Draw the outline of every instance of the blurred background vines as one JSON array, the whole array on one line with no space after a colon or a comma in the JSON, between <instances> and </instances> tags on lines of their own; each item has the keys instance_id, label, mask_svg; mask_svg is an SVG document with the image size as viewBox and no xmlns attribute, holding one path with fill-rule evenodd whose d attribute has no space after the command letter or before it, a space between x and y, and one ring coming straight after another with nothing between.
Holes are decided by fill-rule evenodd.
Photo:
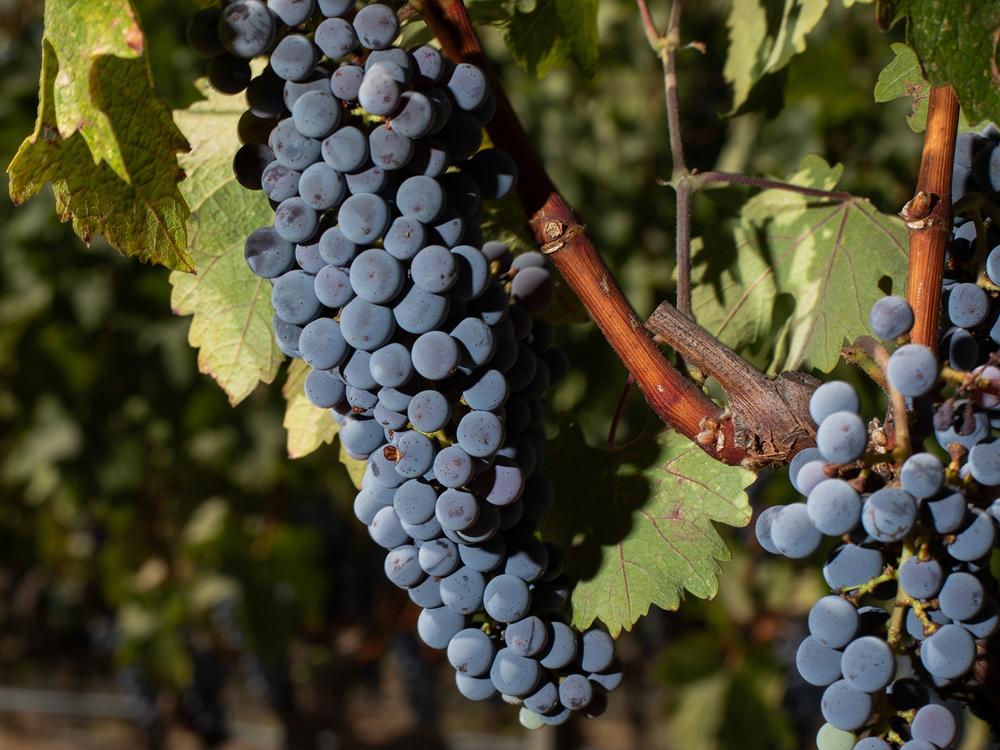
<instances>
[{"instance_id":1,"label":"blurred background vines","mask_svg":"<svg viewBox=\"0 0 1000 750\"><path fill-rule=\"evenodd\" d=\"M280 389L261 386L236 409L199 369L187 339L189 319L170 316L168 273L121 257L98 237L86 250L67 224L58 223L51 192L19 209L0 201L0 748L358 748L601 748L605 750L779 750L810 747L818 725L818 690L799 681L790 665L804 630L802 616L819 594L819 568L768 559L742 531L720 530L732 550L713 602L690 598L678 614L654 610L620 640L628 679L605 720L526 736L503 707L473 705L455 695L440 655L420 647L414 634L415 609L382 575L382 557L351 513L352 483L329 446L297 461L287 460ZM846 167L840 188L870 198L880 210L893 214L911 196L922 139L906 127L908 100L875 105L871 92L903 31L878 32L874 6L831 4L807 45L743 114L725 118L733 95L721 74L726 58L728 1L704 0L687 8L683 38L701 42L678 58L689 163L737 172L786 175L810 152ZM648 48L633 0L603 0L599 7L600 60L593 78L566 64L537 76L512 60L499 30L485 31L489 52L552 177L586 220L592 238L641 316L673 295L673 192L657 183L671 175L659 63ZM6 165L34 123L41 56L42 2L0 0L0 155ZM552 418L572 412L591 445L604 445L626 372L592 324L558 328L572 370L552 396ZM194 102L200 65L185 45L184 27L194 3L137 0L157 92L175 110ZM697 201L693 226L710 241L748 194L728 187ZM638 397L631 399L617 433L625 444L661 427ZM764 477L752 490L762 503L786 500L789 484ZM969 722L964 750L989 747L979 724Z\"/></svg>"}]
</instances>

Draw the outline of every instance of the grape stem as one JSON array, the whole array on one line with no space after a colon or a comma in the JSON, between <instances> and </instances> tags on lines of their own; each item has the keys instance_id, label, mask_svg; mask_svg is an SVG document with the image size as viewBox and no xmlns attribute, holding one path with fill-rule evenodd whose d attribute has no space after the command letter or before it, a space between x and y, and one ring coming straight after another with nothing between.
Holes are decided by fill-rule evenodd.
<instances>
[{"instance_id":1,"label":"grape stem","mask_svg":"<svg viewBox=\"0 0 1000 750\"><path fill-rule=\"evenodd\" d=\"M893 387L887 376L887 370L889 362L889 352L880 344L872 338L867 336L862 336L855 340L854 349L865 352L878 367L882 374L882 378L878 383L888 392L891 409L893 425L893 456L897 462L901 462L908 458L912 450L909 433L909 429L905 398L897 389Z\"/></svg>"},{"instance_id":2,"label":"grape stem","mask_svg":"<svg viewBox=\"0 0 1000 750\"><path fill-rule=\"evenodd\" d=\"M912 603L911 597L906 593L900 583L897 587L897 595L894 603L887 630L887 636L886 641L893 650L898 650L901 641L906 612ZM896 568L897 572L907 560L914 555L914 549L912 543L908 541L904 543L898 567Z\"/></svg>"},{"instance_id":3,"label":"grape stem","mask_svg":"<svg viewBox=\"0 0 1000 750\"><path fill-rule=\"evenodd\" d=\"M624 296L615 279L595 249L582 224L552 182L487 58L462 0L410 0L452 60L472 63L484 70L494 90L497 104L496 114L487 127L493 143L513 155L519 167L518 193L538 244L548 254L629 371L650 407L664 422L698 444L707 453L723 463L760 468L784 465L797 452L813 442L813 427L807 418L800 421L795 415L807 415L808 396L817 381L793 372L771 381L701 328L685 329L683 344L696 343L698 352L712 351L722 358L690 357L681 348L681 333L653 326L663 341L706 374L726 384L731 410L723 410L690 379L669 363ZM754 373L752 379L742 381L732 377L735 372ZM685 182L693 188L698 180L684 169ZM672 139L680 141L679 129L674 128ZM679 317L690 318L672 308ZM682 238L682 248L691 244Z\"/></svg>"},{"instance_id":4,"label":"grape stem","mask_svg":"<svg viewBox=\"0 0 1000 750\"><path fill-rule=\"evenodd\" d=\"M910 256L907 285L907 298L914 312L915 322L910 335L912 342L936 350L938 341L938 319L941 300L945 250L952 226L951 186L959 107L956 93L950 85L931 88L923 152L915 195L901 213L910 230Z\"/></svg>"}]
</instances>

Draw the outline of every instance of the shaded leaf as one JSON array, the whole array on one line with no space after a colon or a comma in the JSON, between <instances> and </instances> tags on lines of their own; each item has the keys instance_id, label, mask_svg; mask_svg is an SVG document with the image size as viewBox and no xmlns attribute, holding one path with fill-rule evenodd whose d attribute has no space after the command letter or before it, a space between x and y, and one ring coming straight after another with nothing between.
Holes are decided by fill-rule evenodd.
<instances>
[{"instance_id":1,"label":"shaded leaf","mask_svg":"<svg viewBox=\"0 0 1000 750\"><path fill-rule=\"evenodd\" d=\"M733 228L734 247L701 247L694 261L699 267L693 293L694 312L700 324L736 350L760 350L760 362L772 372L809 368L829 372L838 362L841 345L867 332L870 306L885 293L878 286L886 276L897 294L904 288L908 256L905 227L898 217L881 213L867 200L855 197L845 201L824 200L776 189L764 191L747 202ZM835 188L843 168L830 166L817 155L804 158L800 171L787 179L790 183L826 190Z\"/></svg>"},{"instance_id":2,"label":"shaded leaf","mask_svg":"<svg viewBox=\"0 0 1000 750\"><path fill-rule=\"evenodd\" d=\"M684 437L668 430L613 452L588 447L577 425L566 426L547 448L546 469L556 486L556 504L543 520L544 536L562 544L567 552L567 571L576 584L572 596L572 622L582 629L600 618L615 636L635 623L653 604L664 609L677 609L685 589L700 598L713 597L718 590L719 561L729 559L729 553L713 523L743 526L750 521L750 507L744 489L755 479L752 472L716 462Z\"/></svg>"},{"instance_id":3,"label":"shaded leaf","mask_svg":"<svg viewBox=\"0 0 1000 750\"><path fill-rule=\"evenodd\" d=\"M62 68L48 37L43 42L38 115L34 133L24 140L9 167L11 198L17 205L36 196L46 183L52 183L61 220L72 220L75 232L87 243L98 232L120 253L181 270L191 271L195 266L187 251L185 224L189 210L177 186L183 175L178 165L177 153L187 149L187 144L170 119L170 113L153 92L145 59L103 56L88 60L89 105L101 112L105 126L88 131L101 153L92 152L83 134L72 130L61 135L56 92L70 86L70 73ZM66 51L66 56L79 55L80 51Z\"/></svg>"},{"instance_id":4,"label":"shaded leaf","mask_svg":"<svg viewBox=\"0 0 1000 750\"><path fill-rule=\"evenodd\" d=\"M745 104L759 95L754 89L766 84L767 77L782 70L794 56L805 51L807 36L821 20L829 4L829 0L734 0L727 21L729 33L729 47L723 73L734 89L731 114L742 111Z\"/></svg>"},{"instance_id":5,"label":"shaded leaf","mask_svg":"<svg viewBox=\"0 0 1000 750\"><path fill-rule=\"evenodd\" d=\"M311 370L305 362L297 358L292 360L287 369L287 379L281 390L286 402L286 407L283 424L287 432L287 447L289 458L296 459L306 456L325 444L331 444L338 431L338 427L329 410L316 407L309 401L304 392L305 380Z\"/></svg>"},{"instance_id":6,"label":"shaded leaf","mask_svg":"<svg viewBox=\"0 0 1000 750\"><path fill-rule=\"evenodd\" d=\"M553 70L566 64L569 58L569 52L563 39L559 27L560 23L556 0L539 0L531 12L522 12L519 7L511 17L505 36L506 43L514 59L532 75L543 77Z\"/></svg>"},{"instance_id":7,"label":"shaded leaf","mask_svg":"<svg viewBox=\"0 0 1000 750\"><path fill-rule=\"evenodd\" d=\"M573 61L586 76L595 76L599 55L598 10L599 0L556 0L559 23L559 31L563 36Z\"/></svg>"},{"instance_id":8,"label":"shaded leaf","mask_svg":"<svg viewBox=\"0 0 1000 750\"><path fill-rule=\"evenodd\" d=\"M934 85L952 84L970 121L1000 120L1000 4L981 0L897 0L894 10L907 21L907 41L920 59L926 78Z\"/></svg>"},{"instance_id":9,"label":"shaded leaf","mask_svg":"<svg viewBox=\"0 0 1000 750\"><path fill-rule=\"evenodd\" d=\"M272 212L264 193L246 190L236 182L231 165L232 156L239 147L236 124L246 106L240 98L223 96L200 85L207 98L175 114L178 125L192 143L192 152L181 159L189 177L180 186L192 210L189 222L190 251L200 270L198 277L175 272L171 275L173 311L178 315L194 315L188 337L192 346L199 348L199 370L214 377L234 405L240 402L261 382L273 382L283 357L275 342L273 332L270 281L254 276L244 261L244 242L251 231L272 221Z\"/></svg>"}]
</instances>

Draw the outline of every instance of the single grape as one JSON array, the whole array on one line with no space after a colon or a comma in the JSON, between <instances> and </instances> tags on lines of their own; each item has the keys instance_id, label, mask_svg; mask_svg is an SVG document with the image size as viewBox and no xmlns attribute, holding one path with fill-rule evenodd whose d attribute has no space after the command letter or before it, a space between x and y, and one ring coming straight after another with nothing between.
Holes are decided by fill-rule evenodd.
<instances>
[{"instance_id":1,"label":"single grape","mask_svg":"<svg viewBox=\"0 0 1000 750\"><path fill-rule=\"evenodd\" d=\"M821 708L824 719L836 728L848 731L858 729L866 723L871 713L872 705L872 699L868 694L851 688L845 680L840 680L827 687L823 694L821 702Z\"/></svg>"},{"instance_id":2,"label":"single grape","mask_svg":"<svg viewBox=\"0 0 1000 750\"><path fill-rule=\"evenodd\" d=\"M280 121L275 127L268 140L268 144L275 155L275 159L283 166L300 172L313 164L320 157L321 149L320 141L306 136L299 132L292 117Z\"/></svg>"},{"instance_id":3,"label":"single grape","mask_svg":"<svg viewBox=\"0 0 1000 750\"><path fill-rule=\"evenodd\" d=\"M286 273L276 279L272 288L272 304L276 314L284 321L298 325L303 325L313 320L320 313L320 303L313 290L314 283L311 275L299 270L294 270Z\"/></svg>"},{"instance_id":4,"label":"single grape","mask_svg":"<svg viewBox=\"0 0 1000 750\"><path fill-rule=\"evenodd\" d=\"M956 621L971 620L981 611L985 600L985 593L982 583L972 574L965 572L953 572L946 578L938 596L940 609L949 618Z\"/></svg>"},{"instance_id":5,"label":"single grape","mask_svg":"<svg viewBox=\"0 0 1000 750\"><path fill-rule=\"evenodd\" d=\"M888 296L880 299L872 306L870 317L870 325L874 334L882 339L893 340L910 332L914 322L914 317L912 309L907 301L903 298L895 296Z\"/></svg>"},{"instance_id":6,"label":"single grape","mask_svg":"<svg viewBox=\"0 0 1000 750\"><path fill-rule=\"evenodd\" d=\"M409 538L399 521L392 507L382 507L376 513L369 527L369 534L376 543L388 550L405 544Z\"/></svg>"},{"instance_id":7,"label":"single grape","mask_svg":"<svg viewBox=\"0 0 1000 750\"><path fill-rule=\"evenodd\" d=\"M418 550L411 545L404 545L391 550L386 556L384 566L386 577L399 588L409 588L419 584L426 576L417 563Z\"/></svg>"},{"instance_id":8,"label":"single grape","mask_svg":"<svg viewBox=\"0 0 1000 750\"><path fill-rule=\"evenodd\" d=\"M536 714L549 714L556 710L560 705L559 689L553 681L546 681L523 699L525 709ZM539 721L539 725L544 725L544 722Z\"/></svg>"},{"instance_id":9,"label":"single grape","mask_svg":"<svg viewBox=\"0 0 1000 750\"><path fill-rule=\"evenodd\" d=\"M253 231L246 239L244 257L249 267L255 274L264 278L275 278L280 276L290 269L294 260L294 245L280 237L273 227L262 227Z\"/></svg>"},{"instance_id":10,"label":"single grape","mask_svg":"<svg viewBox=\"0 0 1000 750\"><path fill-rule=\"evenodd\" d=\"M276 32L276 25L266 5L258 0L243 0L239 2L231 2L223 8L218 23L218 36L222 46L229 54L247 60L262 54L270 48Z\"/></svg>"},{"instance_id":11,"label":"single grape","mask_svg":"<svg viewBox=\"0 0 1000 750\"><path fill-rule=\"evenodd\" d=\"M811 417L817 425L821 424L825 418L838 411L858 412L860 405L856 392L851 385L843 381L828 381L815 390L810 398L809 407Z\"/></svg>"},{"instance_id":12,"label":"single grape","mask_svg":"<svg viewBox=\"0 0 1000 750\"><path fill-rule=\"evenodd\" d=\"M342 233L351 241L358 244L371 244L381 238L388 227L391 215L388 206L382 198L373 194L359 194L348 197L341 206L338 215L338 224ZM380 289L388 289L392 286L378 279L371 279ZM401 287L403 278L399 278L397 286ZM389 253L382 252L390 259Z\"/></svg>"},{"instance_id":13,"label":"single grape","mask_svg":"<svg viewBox=\"0 0 1000 750\"><path fill-rule=\"evenodd\" d=\"M386 232L383 242L383 248L400 261L413 260L426 246L426 230L423 225L415 219L400 216L396 218Z\"/></svg>"},{"instance_id":14,"label":"single grape","mask_svg":"<svg viewBox=\"0 0 1000 750\"><path fill-rule=\"evenodd\" d=\"M771 537L772 543L783 555L795 559L803 558L813 553L818 547L822 540L822 534L811 524L806 503L793 503L783 507L771 523Z\"/></svg>"},{"instance_id":15,"label":"single grape","mask_svg":"<svg viewBox=\"0 0 1000 750\"><path fill-rule=\"evenodd\" d=\"M487 673L493 661L496 649L494 642L483 630L476 628L466 628L458 633L452 638L447 647L447 658L449 663L457 672L474 677L478 677Z\"/></svg>"},{"instance_id":16,"label":"single grape","mask_svg":"<svg viewBox=\"0 0 1000 750\"><path fill-rule=\"evenodd\" d=\"M534 691L541 677L541 671L538 662L532 659L518 655L508 648L502 648L497 653L490 671L490 678L498 691L504 695L516 697L523 697Z\"/></svg>"},{"instance_id":17,"label":"single grape","mask_svg":"<svg viewBox=\"0 0 1000 750\"><path fill-rule=\"evenodd\" d=\"M582 674L571 674L563 679L559 686L559 694L562 705L572 710L580 710L589 704L594 695L592 683Z\"/></svg>"},{"instance_id":18,"label":"single grape","mask_svg":"<svg viewBox=\"0 0 1000 750\"><path fill-rule=\"evenodd\" d=\"M374 50L380 50L385 49L391 45L399 30L399 24L394 11L386 5L374 3L359 10L354 19L354 27L361 45L367 49Z\"/></svg>"},{"instance_id":19,"label":"single grape","mask_svg":"<svg viewBox=\"0 0 1000 750\"><path fill-rule=\"evenodd\" d=\"M414 285L405 294L393 309L393 315L400 328L412 334L424 334L433 331L443 324L447 317L450 309L450 304L447 297L427 292Z\"/></svg>"},{"instance_id":20,"label":"single grape","mask_svg":"<svg viewBox=\"0 0 1000 750\"><path fill-rule=\"evenodd\" d=\"M806 682L821 687L832 684L841 678L841 662L842 656L840 652L824 645L814 636L809 636L800 643L796 653L796 666L799 673Z\"/></svg>"},{"instance_id":21,"label":"single grape","mask_svg":"<svg viewBox=\"0 0 1000 750\"><path fill-rule=\"evenodd\" d=\"M342 18L327 18L317 26L314 36L315 43L324 54L332 60L338 59L347 56L357 49L359 42L353 26ZM338 97L344 99L352 99L355 97Z\"/></svg>"},{"instance_id":22,"label":"single grape","mask_svg":"<svg viewBox=\"0 0 1000 750\"><path fill-rule=\"evenodd\" d=\"M417 626L417 632L422 641L432 648L441 650L447 648L449 642L457 633L464 629L466 620L465 616L446 607L423 609L418 617Z\"/></svg>"},{"instance_id":23,"label":"single grape","mask_svg":"<svg viewBox=\"0 0 1000 750\"><path fill-rule=\"evenodd\" d=\"M352 173L362 168L368 160L369 152L368 140L364 133L356 127L349 125L339 129L322 141L320 149L322 157L328 164L341 173ZM315 161L314 157L310 162Z\"/></svg>"},{"instance_id":24,"label":"single grape","mask_svg":"<svg viewBox=\"0 0 1000 750\"><path fill-rule=\"evenodd\" d=\"M817 750L855 750L855 743L856 737L854 733L838 729L830 724L827 723L822 726L818 732L816 738L816 746ZM886 750L890 750L887 746Z\"/></svg>"},{"instance_id":25,"label":"single grape","mask_svg":"<svg viewBox=\"0 0 1000 750\"><path fill-rule=\"evenodd\" d=\"M458 277L458 265L452 252L440 245L431 245L425 247L414 256L410 268L410 274L414 283L422 289L430 293L440 294L446 292L453 287Z\"/></svg>"},{"instance_id":26,"label":"single grape","mask_svg":"<svg viewBox=\"0 0 1000 750\"><path fill-rule=\"evenodd\" d=\"M755 526L755 536L761 547L771 554L781 554L780 550L774 544L771 533L773 522L785 507L781 505L777 505L767 508L759 514Z\"/></svg>"},{"instance_id":27,"label":"single grape","mask_svg":"<svg viewBox=\"0 0 1000 750\"><path fill-rule=\"evenodd\" d=\"M894 351L890 357L886 373L890 384L905 396L915 397L929 393L936 384L938 376L938 364L934 353L926 347L916 344L907 344Z\"/></svg>"},{"instance_id":28,"label":"single grape","mask_svg":"<svg viewBox=\"0 0 1000 750\"><path fill-rule=\"evenodd\" d=\"M273 71L283 80L298 82L305 80L314 70L318 59L317 50L312 41L306 36L298 34L289 34L280 41L270 55L269 62Z\"/></svg>"},{"instance_id":29,"label":"single grape","mask_svg":"<svg viewBox=\"0 0 1000 750\"><path fill-rule=\"evenodd\" d=\"M856 527L860 520L862 503L859 495L846 481L839 479L827 479L816 486L809 494L806 504L810 521L821 533L831 536L838 536L847 533Z\"/></svg>"},{"instance_id":30,"label":"single grape","mask_svg":"<svg viewBox=\"0 0 1000 750\"><path fill-rule=\"evenodd\" d=\"M456 432L456 438L459 446L471 456L478 458L487 458L493 455L500 448L504 438L504 429L503 422L493 412L483 411L472 411L464 416L459 422Z\"/></svg>"},{"instance_id":31,"label":"single grape","mask_svg":"<svg viewBox=\"0 0 1000 750\"><path fill-rule=\"evenodd\" d=\"M456 532L471 528L479 516L479 505L475 496L470 493L449 487L440 495L436 504L435 516L444 529Z\"/></svg>"},{"instance_id":32,"label":"single grape","mask_svg":"<svg viewBox=\"0 0 1000 750\"><path fill-rule=\"evenodd\" d=\"M482 607L485 582L482 573L468 566L463 566L457 570L441 580L440 592L445 606L466 615L474 613Z\"/></svg>"},{"instance_id":33,"label":"single grape","mask_svg":"<svg viewBox=\"0 0 1000 750\"><path fill-rule=\"evenodd\" d=\"M531 595L525 582L516 576L502 574L492 578L486 586L483 598L484 606L488 615L499 622L508 623L522 619L527 613L531 600Z\"/></svg>"},{"instance_id":34,"label":"single grape","mask_svg":"<svg viewBox=\"0 0 1000 750\"><path fill-rule=\"evenodd\" d=\"M333 73L330 79L330 85L331 93L338 99L345 102L353 102L357 101L362 80L364 76L364 70L358 65L340 65ZM316 43L323 48L318 38Z\"/></svg>"},{"instance_id":35,"label":"single grape","mask_svg":"<svg viewBox=\"0 0 1000 750\"><path fill-rule=\"evenodd\" d=\"M810 610L808 617L809 632L824 646L835 649L842 648L852 641L857 633L859 626L859 618L856 607L848 601L838 596L828 595L817 601Z\"/></svg>"},{"instance_id":36,"label":"single grape","mask_svg":"<svg viewBox=\"0 0 1000 750\"><path fill-rule=\"evenodd\" d=\"M420 336L414 343L412 347L411 355L414 368L421 376L434 381L444 380L454 373L458 366L460 353L457 341L446 333L439 331L431 331Z\"/></svg>"},{"instance_id":37,"label":"single grape","mask_svg":"<svg viewBox=\"0 0 1000 750\"><path fill-rule=\"evenodd\" d=\"M895 671L895 658L887 643L880 638L873 636L864 636L853 641L845 648L841 660L841 668L845 680L852 688L868 693L880 691L889 684Z\"/></svg>"},{"instance_id":38,"label":"single grape","mask_svg":"<svg viewBox=\"0 0 1000 750\"><path fill-rule=\"evenodd\" d=\"M465 111L473 110L483 104L488 94L489 88L483 71L471 64L461 63L453 69L447 85L458 106Z\"/></svg>"},{"instance_id":39,"label":"single grape","mask_svg":"<svg viewBox=\"0 0 1000 750\"><path fill-rule=\"evenodd\" d=\"M952 323L963 328L972 328L984 321L990 310L990 299L980 287L973 283L961 283L952 288L948 301L948 315Z\"/></svg>"},{"instance_id":40,"label":"single grape","mask_svg":"<svg viewBox=\"0 0 1000 750\"><path fill-rule=\"evenodd\" d=\"M933 559L923 560L916 557L909 557L901 566L899 572L899 582L905 592L912 597L924 600L933 598L941 588L943 580L943 573L940 563Z\"/></svg>"},{"instance_id":41,"label":"single grape","mask_svg":"<svg viewBox=\"0 0 1000 750\"><path fill-rule=\"evenodd\" d=\"M818 427L816 438L818 448L827 461L838 464L849 463L858 458L865 450L868 438L867 431L864 423L856 413L849 411L839 411L828 415Z\"/></svg>"},{"instance_id":42,"label":"single grape","mask_svg":"<svg viewBox=\"0 0 1000 750\"><path fill-rule=\"evenodd\" d=\"M933 676L945 679L953 679L961 676L971 667L975 658L975 644L970 634L959 625L945 624L921 643L920 658L923 665Z\"/></svg>"},{"instance_id":43,"label":"single grape","mask_svg":"<svg viewBox=\"0 0 1000 750\"><path fill-rule=\"evenodd\" d=\"M915 497L922 498L929 498L936 494L944 484L944 466L937 457L927 453L918 453L909 457L903 464L900 475L902 488Z\"/></svg>"},{"instance_id":44,"label":"single grape","mask_svg":"<svg viewBox=\"0 0 1000 750\"><path fill-rule=\"evenodd\" d=\"M300 337L299 348L306 363L315 369L328 370L338 366L347 357L349 350L337 322L330 318L318 318L304 327Z\"/></svg>"},{"instance_id":45,"label":"single grape","mask_svg":"<svg viewBox=\"0 0 1000 750\"><path fill-rule=\"evenodd\" d=\"M399 109L402 99L402 89L400 84L395 78L389 65L379 64L365 71L363 80L358 91L358 101L363 108L373 115L381 117L391 115Z\"/></svg>"},{"instance_id":46,"label":"single grape","mask_svg":"<svg viewBox=\"0 0 1000 750\"><path fill-rule=\"evenodd\" d=\"M341 330L348 344L357 349L370 352L378 349L388 342L394 332L395 326L391 309L370 303L359 298L355 298L342 308L340 320Z\"/></svg>"},{"instance_id":47,"label":"single grape","mask_svg":"<svg viewBox=\"0 0 1000 750\"><path fill-rule=\"evenodd\" d=\"M321 139L331 134L337 127L340 121L341 113L340 103L331 94L320 91L309 91L298 98L292 110L292 118L296 127L301 134L313 138Z\"/></svg>"},{"instance_id":48,"label":"single grape","mask_svg":"<svg viewBox=\"0 0 1000 750\"><path fill-rule=\"evenodd\" d=\"M953 540L946 542L946 548L949 555L957 560L965 562L974 562L990 554L995 542L995 525L990 515L978 508L972 508L971 513L971 519L965 527L960 529Z\"/></svg>"},{"instance_id":49,"label":"single grape","mask_svg":"<svg viewBox=\"0 0 1000 750\"><path fill-rule=\"evenodd\" d=\"M460 694L469 700L476 701L482 701L490 699L498 693L492 681L489 677L474 677L456 671L456 686Z\"/></svg>"},{"instance_id":50,"label":"single grape","mask_svg":"<svg viewBox=\"0 0 1000 750\"><path fill-rule=\"evenodd\" d=\"M913 497L903 490L895 488L883 488L870 495L865 502L862 511L862 523L866 532L880 542L889 543L901 540L910 532L916 520L917 507Z\"/></svg>"},{"instance_id":51,"label":"single grape","mask_svg":"<svg viewBox=\"0 0 1000 750\"><path fill-rule=\"evenodd\" d=\"M508 647L515 653L522 656L535 657L545 649L549 641L549 629L545 622L537 616L530 616L507 626L504 632L504 640Z\"/></svg>"},{"instance_id":52,"label":"single grape","mask_svg":"<svg viewBox=\"0 0 1000 750\"><path fill-rule=\"evenodd\" d=\"M884 565L882 554L878 549L848 543L840 546L832 550L823 567L823 576L831 589L838 590L860 586L882 574Z\"/></svg>"},{"instance_id":53,"label":"single grape","mask_svg":"<svg viewBox=\"0 0 1000 750\"><path fill-rule=\"evenodd\" d=\"M993 442L991 443L977 443L969 452L967 465L974 479L982 485L992 486L1000 484L1000 443Z\"/></svg>"}]
</instances>

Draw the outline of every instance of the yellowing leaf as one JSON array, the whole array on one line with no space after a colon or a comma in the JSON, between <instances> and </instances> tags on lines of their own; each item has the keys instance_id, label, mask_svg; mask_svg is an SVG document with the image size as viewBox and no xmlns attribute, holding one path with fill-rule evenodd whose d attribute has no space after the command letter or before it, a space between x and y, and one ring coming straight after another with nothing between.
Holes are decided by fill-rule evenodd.
<instances>
[{"instance_id":1,"label":"yellowing leaf","mask_svg":"<svg viewBox=\"0 0 1000 750\"><path fill-rule=\"evenodd\" d=\"M101 57L110 56L125 60L142 58L144 51L144 38L129 0L103 0L99 2L82 2L78 0L46 0L44 11L45 35L59 61L59 73L54 95L57 128L62 138L68 138L78 131L82 135L97 163L104 161L127 183L131 180L116 124L102 108L92 87L91 70ZM134 106L137 102L127 101L126 106ZM120 91L117 98L128 92Z\"/></svg>"},{"instance_id":2,"label":"yellowing leaf","mask_svg":"<svg viewBox=\"0 0 1000 750\"><path fill-rule=\"evenodd\" d=\"M75 232L87 243L98 232L120 253L188 272L195 267L187 252L185 225L189 210L177 186L183 175L176 156L188 145L171 120L169 111L153 92L147 64L143 58L125 58L106 55L90 58L88 50L63 50L64 59L74 56L87 59L88 110L100 111L104 126L85 129L100 152L94 152L83 134L72 129L61 135L62 117L57 105L57 91L78 84L61 65L47 35L43 47L38 115L34 133L24 140L9 167L11 198L17 205L32 198L48 183L53 185L59 217L64 221L72 220ZM78 75L80 60L74 59L69 70ZM82 106L78 90L74 105ZM77 3L84 6L97 6L101 3Z\"/></svg>"},{"instance_id":3,"label":"yellowing leaf","mask_svg":"<svg viewBox=\"0 0 1000 750\"><path fill-rule=\"evenodd\" d=\"M293 359L287 369L286 381L282 388L282 393L286 401L286 408L283 424L287 432L287 449L290 458L295 459L308 455L324 444L331 444L338 431L338 427L329 410L316 407L309 401L304 392L304 383L311 369L300 359Z\"/></svg>"},{"instance_id":4,"label":"yellowing leaf","mask_svg":"<svg viewBox=\"0 0 1000 750\"><path fill-rule=\"evenodd\" d=\"M699 267L693 293L694 312L699 323L731 347L756 353L761 365L774 372L810 367L829 372L838 364L841 346L868 331L869 311L888 281L894 293L903 293L908 261L905 226L898 217L880 213L869 201L856 197L841 201L815 198L775 189L764 191L747 202L733 230L734 244L730 247L701 247L694 261ZM819 156L806 157L799 172L787 180L795 184L825 190L834 188L843 170L828 165Z\"/></svg>"},{"instance_id":5,"label":"yellowing leaf","mask_svg":"<svg viewBox=\"0 0 1000 750\"><path fill-rule=\"evenodd\" d=\"M719 522L741 527L749 522L751 511L745 491L756 475L742 468L726 466L712 459L687 439L671 431L638 440L620 450L609 452L587 446L578 427L566 427L547 447L546 470L555 483L556 499L552 510L543 519L544 536L565 546L568 574L577 582L572 594L572 623L583 629L599 618L615 636L635 623L653 604L664 609L677 609L685 589L698 597L711 598L718 592L719 561L729 559L729 552L712 524Z\"/></svg>"},{"instance_id":6,"label":"yellowing leaf","mask_svg":"<svg viewBox=\"0 0 1000 750\"><path fill-rule=\"evenodd\" d=\"M254 276L244 261L244 242L251 231L272 221L272 213L264 193L246 190L236 182L230 162L239 145L236 127L245 105L241 98L221 95L201 86L207 98L175 114L178 125L193 145L192 152L181 159L189 177L180 186L192 210L189 223L190 251L200 271L198 276L173 272L171 305L177 315L194 315L189 334L190 345L199 348L199 370L214 377L234 405L240 402L261 382L273 382L283 357L275 342L273 330L270 281Z\"/></svg>"}]
</instances>

